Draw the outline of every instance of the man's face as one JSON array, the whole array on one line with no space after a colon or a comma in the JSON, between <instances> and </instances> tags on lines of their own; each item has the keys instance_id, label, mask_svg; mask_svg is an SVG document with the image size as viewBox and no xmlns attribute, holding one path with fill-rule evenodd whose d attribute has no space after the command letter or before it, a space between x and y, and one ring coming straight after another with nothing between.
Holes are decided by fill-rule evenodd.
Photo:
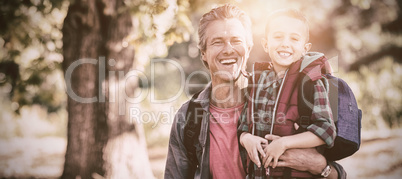
<instances>
[{"instance_id":1,"label":"man's face","mask_svg":"<svg viewBox=\"0 0 402 179\"><path fill-rule=\"evenodd\" d=\"M202 60L206 61L208 65L211 75L212 81L216 83L223 83L232 82L238 78L241 73L241 69L247 61L249 55L250 49L246 44L246 30L238 19L233 18L231 19L221 20L217 20L210 23L207 27L205 35L206 35L206 50L202 54Z\"/></svg>"},{"instance_id":2,"label":"man's face","mask_svg":"<svg viewBox=\"0 0 402 179\"><path fill-rule=\"evenodd\" d=\"M308 31L305 24L301 20L285 16L279 16L270 22L268 29L267 35L262 42L264 49L269 55L273 63L275 69L279 68L284 69L288 68L292 63L300 59L311 47L311 43L307 43L307 37Z\"/></svg>"}]
</instances>

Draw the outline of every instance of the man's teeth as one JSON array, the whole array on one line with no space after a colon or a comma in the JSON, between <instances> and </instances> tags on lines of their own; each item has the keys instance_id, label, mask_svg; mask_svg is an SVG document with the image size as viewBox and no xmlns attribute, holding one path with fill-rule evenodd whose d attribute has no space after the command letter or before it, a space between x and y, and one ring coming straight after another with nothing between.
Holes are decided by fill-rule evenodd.
<instances>
[{"instance_id":1,"label":"man's teeth","mask_svg":"<svg viewBox=\"0 0 402 179\"><path fill-rule=\"evenodd\" d=\"M290 53L284 52L279 52L279 55L287 57L291 55Z\"/></svg>"},{"instance_id":2,"label":"man's teeth","mask_svg":"<svg viewBox=\"0 0 402 179\"><path fill-rule=\"evenodd\" d=\"M234 59L224 59L226 60L222 60L221 63L224 64L229 64L234 63L237 61Z\"/></svg>"}]
</instances>

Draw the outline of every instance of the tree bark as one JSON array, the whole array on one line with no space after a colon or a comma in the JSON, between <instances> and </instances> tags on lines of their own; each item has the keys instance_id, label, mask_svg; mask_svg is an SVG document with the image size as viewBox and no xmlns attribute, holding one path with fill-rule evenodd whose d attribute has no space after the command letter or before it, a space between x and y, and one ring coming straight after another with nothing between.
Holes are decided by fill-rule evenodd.
<instances>
[{"instance_id":1,"label":"tree bark","mask_svg":"<svg viewBox=\"0 0 402 179\"><path fill-rule=\"evenodd\" d=\"M153 178L149 162L143 130L141 124L130 121L129 110L134 105L126 102L126 94L131 97L137 85L135 79L125 77L132 67L135 53L134 48L123 40L133 29L130 13L126 9L122 0L104 1L90 0L84 1L76 0L71 2L63 27L63 67L66 77L68 100L67 108L68 114L68 141L63 174L61 178L97 178L101 177L110 178ZM75 94L80 97L89 99L95 97L93 102L86 102L81 99L74 98L71 94ZM67 77L71 71L71 78ZM77 62L83 62L77 66ZM83 61L76 60L88 59ZM78 67L73 68L74 64Z\"/></svg>"}]
</instances>

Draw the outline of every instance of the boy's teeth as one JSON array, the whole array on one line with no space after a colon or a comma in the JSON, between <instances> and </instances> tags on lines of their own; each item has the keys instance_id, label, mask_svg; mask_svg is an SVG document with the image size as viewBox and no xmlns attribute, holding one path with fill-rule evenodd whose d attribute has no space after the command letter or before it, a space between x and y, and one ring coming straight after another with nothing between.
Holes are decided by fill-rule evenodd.
<instances>
[{"instance_id":1,"label":"boy's teeth","mask_svg":"<svg viewBox=\"0 0 402 179\"><path fill-rule=\"evenodd\" d=\"M234 63L237 61L234 59L226 59L221 61L222 64L230 63Z\"/></svg>"},{"instance_id":2,"label":"boy's teeth","mask_svg":"<svg viewBox=\"0 0 402 179\"><path fill-rule=\"evenodd\" d=\"M286 57L290 56L290 53L283 52L279 52L280 55L282 56L286 56Z\"/></svg>"}]
</instances>

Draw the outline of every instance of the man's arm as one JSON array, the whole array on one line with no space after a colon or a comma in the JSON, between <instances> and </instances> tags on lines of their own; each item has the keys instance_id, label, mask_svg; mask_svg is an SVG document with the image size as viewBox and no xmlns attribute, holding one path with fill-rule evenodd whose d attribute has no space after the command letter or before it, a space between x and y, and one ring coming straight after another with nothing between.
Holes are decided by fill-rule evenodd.
<instances>
[{"instance_id":1,"label":"man's arm","mask_svg":"<svg viewBox=\"0 0 402 179\"><path fill-rule=\"evenodd\" d=\"M278 167L289 167L298 170L303 171L307 171L315 175L320 175L324 168L329 164L331 168L331 174L326 178L331 179L346 179L346 173L341 165L340 165L335 162L327 162L324 156L317 152L317 150L313 148L308 149L289 149L279 158Z\"/></svg>"},{"instance_id":2,"label":"man's arm","mask_svg":"<svg viewBox=\"0 0 402 179\"><path fill-rule=\"evenodd\" d=\"M263 157L263 163L265 167L269 166L272 159L273 165L272 163L273 168L275 168L279 159L279 158L287 149L300 148L310 148L325 144L325 142L320 138L311 132L307 131L305 132L293 135L281 137L273 135L267 135L264 137L268 140L272 141L271 143L264 148L264 150L266 153L265 157Z\"/></svg>"}]
</instances>

